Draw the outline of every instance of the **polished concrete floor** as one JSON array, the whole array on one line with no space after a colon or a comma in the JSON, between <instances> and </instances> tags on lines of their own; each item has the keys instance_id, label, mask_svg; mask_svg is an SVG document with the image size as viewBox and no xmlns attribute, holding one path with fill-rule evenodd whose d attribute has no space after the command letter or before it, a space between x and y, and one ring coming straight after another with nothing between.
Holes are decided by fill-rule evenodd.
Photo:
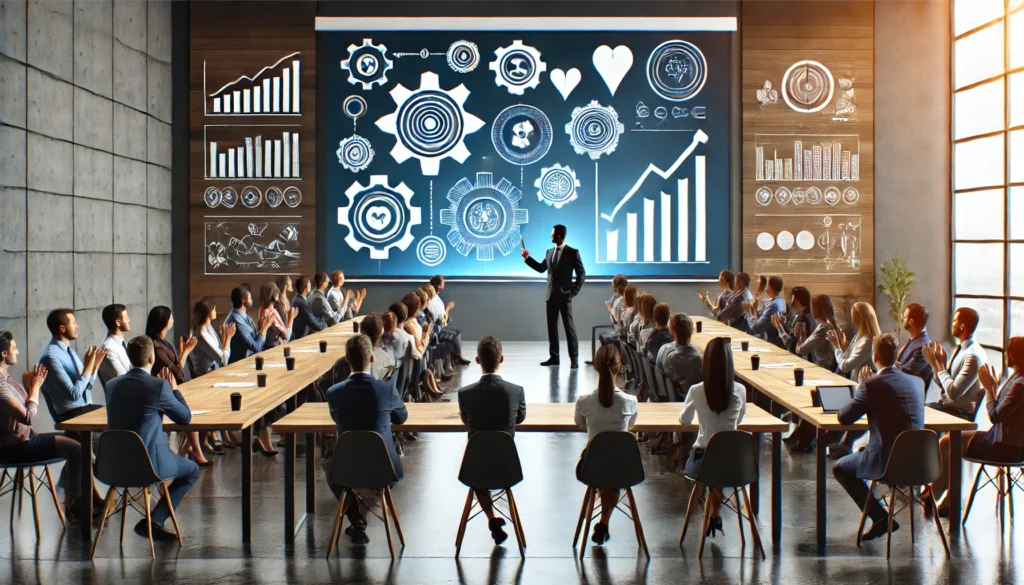
<instances>
[{"instance_id":1,"label":"polished concrete floor","mask_svg":"<svg viewBox=\"0 0 1024 585\"><path fill-rule=\"evenodd\" d=\"M611 522L611 540L602 547L588 546L584 561L575 560L571 540L584 489L574 479L574 465L587 437L581 433L519 434L516 439L526 479L515 491L529 545L526 560L521 562L513 539L495 548L481 517L469 526L460 561L453 560L455 535L466 491L456 478L466 437L460 434L421 434L419 441L407 444L404 460L405 478L393 491L407 543L396 562L391 562L381 523L370 522L370 545L356 548L343 536L339 556L328 562L324 558L336 504L321 476L317 488L317 513L300 527L294 546L284 546L283 458L254 457L254 533L251 547L240 543L240 463L237 451L216 458L178 510L186 546L157 544L157 561L150 561L147 542L130 531L138 516L131 516L123 548L118 546L116 529L105 533L92 563L75 527L63 533L51 503L41 505L42 538L35 540L31 513L15 514L11 531L0 531L0 583L397 583L521 583L525 584L710 582L719 583L1019 583L1022 578L1013 561L1024 546L1024 525L1008 521L1001 534L991 489L981 494L962 537L952 543L953 559L946 560L933 524L926 522L918 508L914 544L905 514L892 542L892 560L885 560L885 539L855 546L858 509L830 477L828 495L828 555L820 558L815 551L813 457L784 455L783 536L776 549L770 537L768 444L764 446L760 524L769 559L757 560L748 534L746 547L741 547L734 514L724 513L726 535L708 541L703 561L697 561L699 518L694 520L681 551L676 545L690 485L674 468L642 447L648 479L635 491L652 559L647 564L637 546L630 521L618 513ZM594 370L545 369L536 364L546 356L546 343L505 343L504 377L526 387L528 403L571 402L597 385ZM304 507L303 462L298 463L298 510ZM9 523L9 500L0 500L0 527ZM461 373L461 380L474 381L480 371L474 363ZM976 469L967 467L964 476L971 479ZM444 386L457 388L458 376Z\"/></svg>"}]
</instances>

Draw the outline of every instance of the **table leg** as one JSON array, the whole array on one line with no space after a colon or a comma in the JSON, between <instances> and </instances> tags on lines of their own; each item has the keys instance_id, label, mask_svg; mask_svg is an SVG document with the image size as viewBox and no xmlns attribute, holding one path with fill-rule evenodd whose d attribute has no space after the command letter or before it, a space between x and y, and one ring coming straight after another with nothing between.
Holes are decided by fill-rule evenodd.
<instances>
[{"instance_id":1,"label":"table leg","mask_svg":"<svg viewBox=\"0 0 1024 585\"><path fill-rule=\"evenodd\" d=\"M285 435L285 494L284 498L285 512L285 540L286 544L294 544L295 534L295 487L296 482L295 473L296 452L295 445L295 433L289 433Z\"/></svg>"},{"instance_id":2,"label":"table leg","mask_svg":"<svg viewBox=\"0 0 1024 585\"><path fill-rule=\"evenodd\" d=\"M826 457L827 445L827 432L819 428L817 432L816 449L816 517L817 549L819 555L824 555L826 543L826 471L827 461Z\"/></svg>"},{"instance_id":3,"label":"table leg","mask_svg":"<svg viewBox=\"0 0 1024 585\"><path fill-rule=\"evenodd\" d=\"M80 478L73 478L65 473L65 481L71 482L76 480L80 482L80 501L84 507L84 518L80 519L83 539L87 543L92 541L93 520L93 501L94 483L92 470L93 466L92 432L79 432L76 437L81 447Z\"/></svg>"},{"instance_id":4,"label":"table leg","mask_svg":"<svg viewBox=\"0 0 1024 585\"><path fill-rule=\"evenodd\" d=\"M750 500L751 512L756 515L759 514L760 488L760 471L758 477L750 486ZM760 470L760 452L762 441L762 433L753 433L755 461L758 470Z\"/></svg>"},{"instance_id":5,"label":"table leg","mask_svg":"<svg viewBox=\"0 0 1024 585\"><path fill-rule=\"evenodd\" d=\"M242 430L242 442L241 446L242 464L242 515L242 539L244 544L250 544L252 531L252 453L253 429L251 426Z\"/></svg>"},{"instance_id":6,"label":"table leg","mask_svg":"<svg viewBox=\"0 0 1024 585\"><path fill-rule=\"evenodd\" d=\"M306 514L313 514L315 511L316 489L316 472L315 456L316 450L315 435L311 433L305 434L306 452Z\"/></svg>"},{"instance_id":7,"label":"table leg","mask_svg":"<svg viewBox=\"0 0 1024 585\"><path fill-rule=\"evenodd\" d=\"M772 446L772 537L774 550L779 551L781 545L782 509L782 433L773 433Z\"/></svg>"},{"instance_id":8,"label":"table leg","mask_svg":"<svg viewBox=\"0 0 1024 585\"><path fill-rule=\"evenodd\" d=\"M949 431L950 444L949 492L948 496L950 500L949 531L950 538L954 538L959 536L961 529L962 501L962 435L960 430Z\"/></svg>"}]
</instances>

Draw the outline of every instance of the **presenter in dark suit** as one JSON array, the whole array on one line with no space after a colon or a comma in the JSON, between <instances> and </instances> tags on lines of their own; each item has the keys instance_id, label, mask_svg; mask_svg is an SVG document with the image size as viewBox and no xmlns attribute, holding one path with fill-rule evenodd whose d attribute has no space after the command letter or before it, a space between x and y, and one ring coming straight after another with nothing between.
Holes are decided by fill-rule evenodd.
<instances>
[{"instance_id":1,"label":"presenter in dark suit","mask_svg":"<svg viewBox=\"0 0 1024 585\"><path fill-rule=\"evenodd\" d=\"M176 541L176 535L164 529L163 524L170 515L170 506L176 508L198 478L201 471L196 463L171 452L162 426L164 414L176 424L188 424L191 419L190 409L176 386L175 376L165 367L160 377L149 374L155 359L153 343L147 336L139 336L129 341L126 351L133 368L127 373L107 382L105 392L109 430L128 430L138 434L145 445L156 474L163 479L173 479L168 489L170 502L162 498L151 513L153 539L163 541ZM146 522L144 518L133 528L138 535L147 537Z\"/></svg>"},{"instance_id":2,"label":"presenter in dark suit","mask_svg":"<svg viewBox=\"0 0 1024 585\"><path fill-rule=\"evenodd\" d=\"M527 264L536 271L542 273L547 272L547 322L550 358L540 364L544 366L559 366L559 343L557 325L558 314L561 314L566 335L569 355L572 369L578 368L578 338L575 330L572 313L572 298L579 294L585 279L585 271L579 251L565 244L566 227L562 225L554 225L552 233L552 241L556 246L546 252L544 262L539 262L532 258L526 248L521 251Z\"/></svg>"},{"instance_id":3,"label":"presenter in dark suit","mask_svg":"<svg viewBox=\"0 0 1024 585\"><path fill-rule=\"evenodd\" d=\"M842 408L837 417L842 425L851 425L866 414L870 428L870 441L865 451L847 455L838 460L833 470L836 478L860 508L870 498L868 513L874 523L861 539L870 540L886 534L888 514L869 491L865 480L877 479L883 474L893 445L899 434L906 430L923 428L925 386L920 377L902 372L897 366L898 343L890 333L875 337L873 359L878 372L875 376L867 365L860 371L860 383L852 401ZM899 525L893 520L892 531L898 530Z\"/></svg>"}]
</instances>

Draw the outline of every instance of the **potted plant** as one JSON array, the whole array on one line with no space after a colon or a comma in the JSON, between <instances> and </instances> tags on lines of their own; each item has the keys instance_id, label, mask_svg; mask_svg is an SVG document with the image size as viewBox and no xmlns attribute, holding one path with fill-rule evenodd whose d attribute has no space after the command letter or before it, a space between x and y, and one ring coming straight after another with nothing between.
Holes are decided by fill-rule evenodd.
<instances>
[{"instance_id":1,"label":"potted plant","mask_svg":"<svg viewBox=\"0 0 1024 585\"><path fill-rule=\"evenodd\" d=\"M908 270L900 253L881 265L880 269L883 278L877 286L879 290L889 296L889 314L894 318L896 335L898 339L902 332L902 318L911 288L914 283L914 273Z\"/></svg>"}]
</instances>

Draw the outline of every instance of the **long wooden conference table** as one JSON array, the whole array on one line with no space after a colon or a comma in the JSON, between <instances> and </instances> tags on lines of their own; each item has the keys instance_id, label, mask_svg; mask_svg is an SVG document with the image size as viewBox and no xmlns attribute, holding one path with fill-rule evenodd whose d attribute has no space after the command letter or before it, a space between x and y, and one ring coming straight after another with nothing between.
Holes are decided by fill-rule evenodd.
<instances>
[{"instance_id":1,"label":"long wooden conference table","mask_svg":"<svg viewBox=\"0 0 1024 585\"><path fill-rule=\"evenodd\" d=\"M267 387L257 387L254 355L177 386L194 414L189 425L175 425L165 418L164 430L182 432L225 430L241 432L242 541L246 544L251 543L252 527L252 449L254 424L283 403L289 413L295 409L297 395L331 369L337 360L344 358L344 342L354 334L352 321L346 321L304 338L257 354L265 359L263 372L267 374ZM107 416L105 408L94 411L56 425L57 429L76 435L81 445L84 459L80 481L83 494L93 494L94 484L92 469L92 433L106 430ZM92 498L85 497L87 508L82 524L83 537L89 542L92 537ZM230 396L234 391L243 395L240 411L231 411ZM289 347L296 364L293 371L286 370L284 347ZM319 347L320 340L327 340L327 353L321 353Z\"/></svg>"}]
</instances>

